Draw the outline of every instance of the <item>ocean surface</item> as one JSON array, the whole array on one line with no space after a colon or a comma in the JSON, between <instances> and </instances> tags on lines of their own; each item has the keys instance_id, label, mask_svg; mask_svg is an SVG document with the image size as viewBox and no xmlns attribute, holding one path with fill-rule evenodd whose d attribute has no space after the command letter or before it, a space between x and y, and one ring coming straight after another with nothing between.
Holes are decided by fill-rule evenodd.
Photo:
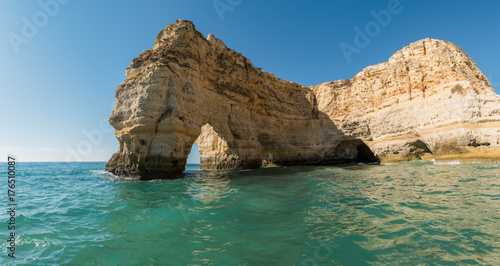
<instances>
[{"instance_id":1,"label":"ocean surface","mask_svg":"<svg viewBox=\"0 0 500 266\"><path fill-rule=\"evenodd\" d=\"M87 163L17 163L16 259L9 258L6 251L8 235L7 183L3 181L1 238L3 246L0 265L48 265L59 264L84 265L332 265L500 265L500 164L437 165L430 162L417 162L388 165L358 165L327 167L292 167L251 170L203 171L196 165L189 165L182 179L144 182L119 179L104 171L105 162ZM6 180L8 164L2 163L0 171Z\"/></svg>"}]
</instances>

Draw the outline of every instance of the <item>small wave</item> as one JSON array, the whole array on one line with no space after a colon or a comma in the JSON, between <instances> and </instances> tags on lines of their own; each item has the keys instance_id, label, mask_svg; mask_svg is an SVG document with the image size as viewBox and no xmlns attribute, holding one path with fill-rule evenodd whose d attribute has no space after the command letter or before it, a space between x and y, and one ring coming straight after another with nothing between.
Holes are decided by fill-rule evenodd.
<instances>
[{"instance_id":1,"label":"small wave","mask_svg":"<svg viewBox=\"0 0 500 266\"><path fill-rule=\"evenodd\" d=\"M454 160L452 161L433 161L434 165L460 165L477 164L485 164L485 162L479 161L466 161Z\"/></svg>"},{"instance_id":2,"label":"small wave","mask_svg":"<svg viewBox=\"0 0 500 266\"><path fill-rule=\"evenodd\" d=\"M430 160L422 160L406 161L387 163L370 163L368 164L375 165L380 165L384 166L393 165L413 165L417 164L421 165L431 163L435 162L434 161L434 159Z\"/></svg>"},{"instance_id":3,"label":"small wave","mask_svg":"<svg viewBox=\"0 0 500 266\"><path fill-rule=\"evenodd\" d=\"M90 170L91 174L96 176L105 177L110 180L113 181L118 181L116 180L123 181L129 181L133 180L135 181L136 179L129 177L120 177L112 173L105 170Z\"/></svg>"},{"instance_id":4,"label":"small wave","mask_svg":"<svg viewBox=\"0 0 500 266\"><path fill-rule=\"evenodd\" d=\"M105 174L110 173L111 175L111 173L104 170L90 170L91 173L100 174Z\"/></svg>"},{"instance_id":5,"label":"small wave","mask_svg":"<svg viewBox=\"0 0 500 266\"><path fill-rule=\"evenodd\" d=\"M436 165L459 165L462 163L458 160L450 161L440 161L438 162L433 159L433 164Z\"/></svg>"},{"instance_id":6,"label":"small wave","mask_svg":"<svg viewBox=\"0 0 500 266\"><path fill-rule=\"evenodd\" d=\"M46 247L53 245L57 245L52 241L48 240L47 238L41 239L27 239L23 238L18 240L18 245L27 244L31 244L35 246L35 248L39 248Z\"/></svg>"}]
</instances>

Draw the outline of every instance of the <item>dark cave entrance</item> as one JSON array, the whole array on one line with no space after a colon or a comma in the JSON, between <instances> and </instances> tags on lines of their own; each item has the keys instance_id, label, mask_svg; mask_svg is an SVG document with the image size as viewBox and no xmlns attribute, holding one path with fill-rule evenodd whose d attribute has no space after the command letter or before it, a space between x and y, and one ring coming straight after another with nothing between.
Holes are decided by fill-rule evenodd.
<instances>
[{"instance_id":1,"label":"dark cave entrance","mask_svg":"<svg viewBox=\"0 0 500 266\"><path fill-rule=\"evenodd\" d=\"M344 163L349 163L353 162L362 163L380 163L379 159L364 142L360 139L350 139L341 141L335 150L335 156L339 162Z\"/></svg>"},{"instance_id":2,"label":"dark cave entrance","mask_svg":"<svg viewBox=\"0 0 500 266\"><path fill-rule=\"evenodd\" d=\"M362 163L380 163L380 161L377 157L365 143L360 140L361 142L357 147L357 155L355 161L355 162Z\"/></svg>"},{"instance_id":3,"label":"dark cave entrance","mask_svg":"<svg viewBox=\"0 0 500 266\"><path fill-rule=\"evenodd\" d=\"M427 144L422 141L418 139L414 141L406 143L405 145L408 149L408 160L421 160L425 159L425 157L429 155L433 156L433 152L430 149Z\"/></svg>"}]
</instances>

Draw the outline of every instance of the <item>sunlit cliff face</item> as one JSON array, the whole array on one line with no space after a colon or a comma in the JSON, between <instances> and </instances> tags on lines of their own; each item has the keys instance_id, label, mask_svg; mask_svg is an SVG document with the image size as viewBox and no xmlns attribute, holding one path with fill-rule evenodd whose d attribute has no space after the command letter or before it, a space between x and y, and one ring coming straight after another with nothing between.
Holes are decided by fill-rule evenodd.
<instances>
[{"instance_id":1,"label":"sunlit cliff face","mask_svg":"<svg viewBox=\"0 0 500 266\"><path fill-rule=\"evenodd\" d=\"M249 59L225 46L223 42L212 35L205 39L189 21L178 21L161 31L152 49L144 52L133 61L126 74L128 78L116 90L117 103L110 117L110 123L115 129L120 146L107 165L107 170L119 175L146 179L175 177L183 171L192 145L196 140L202 154L201 167L212 169L237 168L257 168L261 166L321 164L333 164L364 160L379 161L383 163L413 160L497 160L499 154L500 120L499 97L475 64L459 47L444 41L425 39L414 43L393 55L387 62L367 67L353 78L308 87L278 78L253 66Z\"/></svg>"}]
</instances>

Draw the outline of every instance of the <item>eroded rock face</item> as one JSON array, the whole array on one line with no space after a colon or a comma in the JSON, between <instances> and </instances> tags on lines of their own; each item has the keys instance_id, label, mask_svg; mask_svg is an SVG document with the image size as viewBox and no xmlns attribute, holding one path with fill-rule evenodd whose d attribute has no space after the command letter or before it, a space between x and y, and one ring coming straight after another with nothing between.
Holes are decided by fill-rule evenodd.
<instances>
[{"instance_id":1,"label":"eroded rock face","mask_svg":"<svg viewBox=\"0 0 500 266\"><path fill-rule=\"evenodd\" d=\"M487 79L468 56L457 46L449 42L430 39L424 39L411 44L394 54L387 62L368 67L351 79L325 83L312 88L316 96L319 111L328 115L345 135L362 139L378 157L383 162L396 162L420 159L475 161L496 161L500 159L499 145L500 137L500 96L495 93Z\"/></svg>"},{"instance_id":2,"label":"eroded rock face","mask_svg":"<svg viewBox=\"0 0 500 266\"><path fill-rule=\"evenodd\" d=\"M313 92L310 88L278 78L253 66L247 58L225 46L223 42L212 35L205 39L189 21L178 21L163 30L158 36L153 48L144 52L132 62L126 73L128 78L116 90L116 105L110 118L111 125L115 128L120 147L107 164L108 170L119 175L145 179L174 177L183 171L190 150L196 138L202 155L201 167L214 169L227 168L257 168L264 164L290 165L300 163L327 163L341 159L335 157L334 151L344 136L327 115L318 112Z\"/></svg>"},{"instance_id":3,"label":"eroded rock face","mask_svg":"<svg viewBox=\"0 0 500 266\"><path fill-rule=\"evenodd\" d=\"M265 165L323 164L376 161L389 162L433 158L447 160L462 159L485 160L497 155L500 132L500 112L499 97L471 59L455 45L442 41L427 39L416 42L396 53L385 63L368 67L352 79L326 83L308 87L278 78L253 66L249 59L225 46L223 42L211 35L204 39L191 22L179 20L161 31L152 49L144 52L132 62L126 73L127 79L116 90L117 101L110 118L111 125L115 128L120 147L107 164L106 169L118 175L146 179L175 177L183 171L192 145L196 141L202 155L200 167L211 169L234 168L256 168Z\"/></svg>"}]
</instances>

